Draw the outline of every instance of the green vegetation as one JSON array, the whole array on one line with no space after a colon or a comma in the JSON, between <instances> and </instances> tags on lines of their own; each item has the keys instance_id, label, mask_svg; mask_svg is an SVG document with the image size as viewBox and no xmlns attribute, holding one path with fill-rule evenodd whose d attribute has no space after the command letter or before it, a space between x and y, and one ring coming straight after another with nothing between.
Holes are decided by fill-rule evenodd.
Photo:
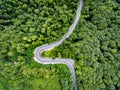
<instances>
[{"instance_id":1,"label":"green vegetation","mask_svg":"<svg viewBox=\"0 0 120 90\"><path fill-rule=\"evenodd\" d=\"M0 3L0 90L73 90L72 81L70 73L68 68L64 65L43 65L38 63L33 60L33 52L36 47L47 43L51 43L60 39L62 35L66 33L69 27L72 23L74 18L77 5L79 1L77 0L2 0ZM52 58L61 57L71 58L75 60L75 67L77 79L78 87L81 90L120 90L120 0L86 0L83 7L81 17L77 26L75 30L72 34L64 43L50 51L43 53L43 56L54 57Z\"/></svg>"}]
</instances>

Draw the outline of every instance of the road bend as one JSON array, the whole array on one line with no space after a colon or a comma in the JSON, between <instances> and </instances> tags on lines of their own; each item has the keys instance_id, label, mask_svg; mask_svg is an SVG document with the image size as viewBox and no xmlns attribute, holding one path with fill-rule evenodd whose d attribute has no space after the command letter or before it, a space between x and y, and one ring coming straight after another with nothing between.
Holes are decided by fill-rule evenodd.
<instances>
[{"instance_id":1,"label":"road bend","mask_svg":"<svg viewBox=\"0 0 120 90\"><path fill-rule=\"evenodd\" d=\"M76 15L73 23L70 27L66 34L63 35L60 40L57 41L50 44L46 44L38 47L36 49L35 47L34 56L34 60L39 63L44 64L63 64L67 65L70 70L70 71L72 78L74 86L74 90L78 90L77 86L76 77L74 66L74 60L69 58L56 58L54 59L46 57L42 57L41 54L45 51L51 50L56 47L63 43L63 41L67 39L73 32L78 22L80 17L83 4L83 0L80 0L76 13Z\"/></svg>"}]
</instances>

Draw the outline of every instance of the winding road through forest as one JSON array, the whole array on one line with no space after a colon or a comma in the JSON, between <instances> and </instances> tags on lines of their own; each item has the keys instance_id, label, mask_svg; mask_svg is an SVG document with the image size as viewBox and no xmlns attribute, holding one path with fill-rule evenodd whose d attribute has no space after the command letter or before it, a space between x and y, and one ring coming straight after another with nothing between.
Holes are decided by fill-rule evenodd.
<instances>
[{"instance_id":1,"label":"winding road through forest","mask_svg":"<svg viewBox=\"0 0 120 90\"><path fill-rule=\"evenodd\" d=\"M43 57L41 56L42 52L46 51L51 50L56 47L58 46L72 34L78 22L80 17L83 4L83 0L80 0L80 2L78 6L78 9L77 9L75 18L73 23L70 27L66 34L64 34L60 40L50 44L47 44L37 47L34 52L34 60L38 62L38 63L45 64L64 64L68 66L70 70L70 72L72 76L74 86L74 90L78 90L77 86L76 77L76 76L74 68L74 60L69 58L58 58L54 59L46 57Z\"/></svg>"}]
</instances>

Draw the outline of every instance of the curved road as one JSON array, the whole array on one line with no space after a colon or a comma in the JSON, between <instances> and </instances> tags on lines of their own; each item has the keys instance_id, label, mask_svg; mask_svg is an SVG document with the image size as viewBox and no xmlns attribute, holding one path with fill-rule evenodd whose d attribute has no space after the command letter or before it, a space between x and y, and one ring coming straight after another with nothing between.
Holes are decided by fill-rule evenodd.
<instances>
[{"instance_id":1,"label":"curved road","mask_svg":"<svg viewBox=\"0 0 120 90\"><path fill-rule=\"evenodd\" d=\"M72 76L74 86L74 90L78 90L77 85L75 72L74 67L74 60L73 59L65 58L58 58L54 59L50 58L43 58L41 55L43 51L47 51L52 49L56 47L57 46L58 46L71 35L75 28L78 22L80 17L83 4L83 0L81 0L79 4L78 8L76 12L76 16L73 23L70 27L67 33L63 35L61 39L60 40L50 44L47 44L37 47L34 52L34 60L38 62L38 63L45 64L64 64L68 66L70 70L70 72Z\"/></svg>"}]
</instances>

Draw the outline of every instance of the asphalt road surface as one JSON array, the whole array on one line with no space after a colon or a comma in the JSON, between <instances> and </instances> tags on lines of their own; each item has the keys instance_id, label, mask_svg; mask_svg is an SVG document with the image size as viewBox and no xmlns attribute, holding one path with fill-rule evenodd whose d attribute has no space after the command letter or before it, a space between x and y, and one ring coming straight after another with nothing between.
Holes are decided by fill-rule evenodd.
<instances>
[{"instance_id":1,"label":"asphalt road surface","mask_svg":"<svg viewBox=\"0 0 120 90\"><path fill-rule=\"evenodd\" d=\"M72 34L78 22L80 17L83 4L83 0L81 0L79 4L77 9L75 18L73 23L70 27L66 34L64 34L60 40L50 44L47 44L37 47L34 52L34 60L38 62L38 63L45 64L64 64L68 66L70 70L70 72L72 76L74 86L74 90L78 90L77 86L76 77L75 71L74 68L74 60L69 58L58 58L54 59L46 57L43 57L41 56L42 52L46 51L51 50L57 46L58 46Z\"/></svg>"}]
</instances>

